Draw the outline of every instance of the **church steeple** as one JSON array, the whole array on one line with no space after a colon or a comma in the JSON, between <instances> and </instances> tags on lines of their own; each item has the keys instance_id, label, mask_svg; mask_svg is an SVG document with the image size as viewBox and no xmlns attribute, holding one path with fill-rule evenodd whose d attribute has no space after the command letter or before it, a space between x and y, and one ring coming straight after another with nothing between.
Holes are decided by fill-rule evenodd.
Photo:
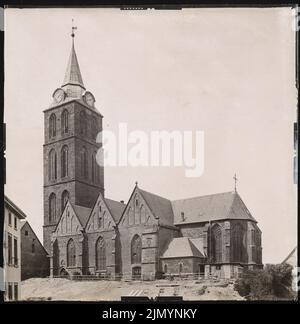
<instances>
[{"instance_id":1,"label":"church steeple","mask_svg":"<svg viewBox=\"0 0 300 324\"><path fill-rule=\"evenodd\" d=\"M67 93L68 97L78 98L82 98L81 97L85 90L85 86L84 86L76 53L74 43L74 39L75 35L74 30L78 28L73 26L72 27L72 35L71 33L72 40L72 44L71 51L67 67L65 74L64 80L62 85L62 89Z\"/></svg>"},{"instance_id":2,"label":"church steeple","mask_svg":"<svg viewBox=\"0 0 300 324\"><path fill-rule=\"evenodd\" d=\"M82 78L76 53L75 51L74 42L72 42L72 46L70 55L65 75L62 87L64 87L68 85L77 85L85 89Z\"/></svg>"}]
</instances>

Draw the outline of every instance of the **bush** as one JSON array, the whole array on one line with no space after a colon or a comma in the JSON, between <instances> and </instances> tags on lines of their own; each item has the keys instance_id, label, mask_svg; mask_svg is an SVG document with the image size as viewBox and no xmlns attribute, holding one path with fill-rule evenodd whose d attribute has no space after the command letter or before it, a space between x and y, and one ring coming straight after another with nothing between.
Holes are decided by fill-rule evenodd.
<instances>
[{"instance_id":1,"label":"bush","mask_svg":"<svg viewBox=\"0 0 300 324\"><path fill-rule=\"evenodd\" d=\"M292 266L285 264L279 264L275 265L266 265L265 269L261 270L248 270L244 271L241 277L235 284L235 288L241 296L245 297L251 300L262 300L285 299L293 299L294 295L291 291L292 279L293 281L292 272Z\"/></svg>"}]
</instances>

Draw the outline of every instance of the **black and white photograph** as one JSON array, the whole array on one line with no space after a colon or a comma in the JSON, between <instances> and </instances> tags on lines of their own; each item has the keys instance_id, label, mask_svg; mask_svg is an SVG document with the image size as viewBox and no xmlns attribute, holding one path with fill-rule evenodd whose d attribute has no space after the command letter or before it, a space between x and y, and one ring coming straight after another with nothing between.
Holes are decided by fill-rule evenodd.
<instances>
[{"instance_id":1,"label":"black and white photograph","mask_svg":"<svg viewBox=\"0 0 300 324\"><path fill-rule=\"evenodd\" d=\"M3 263L0 286L5 302L63 302L120 301L132 298L192 301L296 301L298 289L297 246L298 113L297 109L296 36L298 29L298 8L290 6L275 7L220 7L183 8L179 10L121 10L117 8L62 7L58 8L24 8L8 7L4 9L4 76L5 174L3 214Z\"/></svg>"}]
</instances>

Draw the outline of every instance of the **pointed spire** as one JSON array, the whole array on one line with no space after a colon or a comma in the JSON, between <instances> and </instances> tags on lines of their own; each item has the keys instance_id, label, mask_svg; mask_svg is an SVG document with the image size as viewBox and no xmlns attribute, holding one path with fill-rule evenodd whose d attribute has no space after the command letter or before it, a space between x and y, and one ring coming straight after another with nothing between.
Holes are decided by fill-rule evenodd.
<instances>
[{"instance_id":1,"label":"pointed spire","mask_svg":"<svg viewBox=\"0 0 300 324\"><path fill-rule=\"evenodd\" d=\"M69 84L74 85L78 85L82 87L83 88L85 88L83 82L80 70L78 61L77 56L75 51L74 42L72 42L71 54L70 55L67 68L62 86L65 86Z\"/></svg>"},{"instance_id":2,"label":"pointed spire","mask_svg":"<svg viewBox=\"0 0 300 324\"><path fill-rule=\"evenodd\" d=\"M73 18L72 21L72 31L71 35L72 39L72 44L71 51L66 71L62 87L66 92L68 97L77 98L81 98L82 95L85 90L81 74L77 57L74 44L75 30L78 28L73 26Z\"/></svg>"}]
</instances>

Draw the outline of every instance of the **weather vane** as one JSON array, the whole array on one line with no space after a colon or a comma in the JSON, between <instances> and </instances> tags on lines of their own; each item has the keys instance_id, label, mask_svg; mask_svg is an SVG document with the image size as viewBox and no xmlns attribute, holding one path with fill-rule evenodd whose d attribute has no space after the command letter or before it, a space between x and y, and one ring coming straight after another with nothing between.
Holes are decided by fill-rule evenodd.
<instances>
[{"instance_id":1,"label":"weather vane","mask_svg":"<svg viewBox=\"0 0 300 324\"><path fill-rule=\"evenodd\" d=\"M72 31L71 36L74 40L75 35L74 31L78 29L76 28L78 27L74 26L74 19L72 19Z\"/></svg>"},{"instance_id":2,"label":"weather vane","mask_svg":"<svg viewBox=\"0 0 300 324\"><path fill-rule=\"evenodd\" d=\"M236 173L233 178L235 182L235 192L237 192L237 188L236 185L238 180L236 176Z\"/></svg>"}]
</instances>

